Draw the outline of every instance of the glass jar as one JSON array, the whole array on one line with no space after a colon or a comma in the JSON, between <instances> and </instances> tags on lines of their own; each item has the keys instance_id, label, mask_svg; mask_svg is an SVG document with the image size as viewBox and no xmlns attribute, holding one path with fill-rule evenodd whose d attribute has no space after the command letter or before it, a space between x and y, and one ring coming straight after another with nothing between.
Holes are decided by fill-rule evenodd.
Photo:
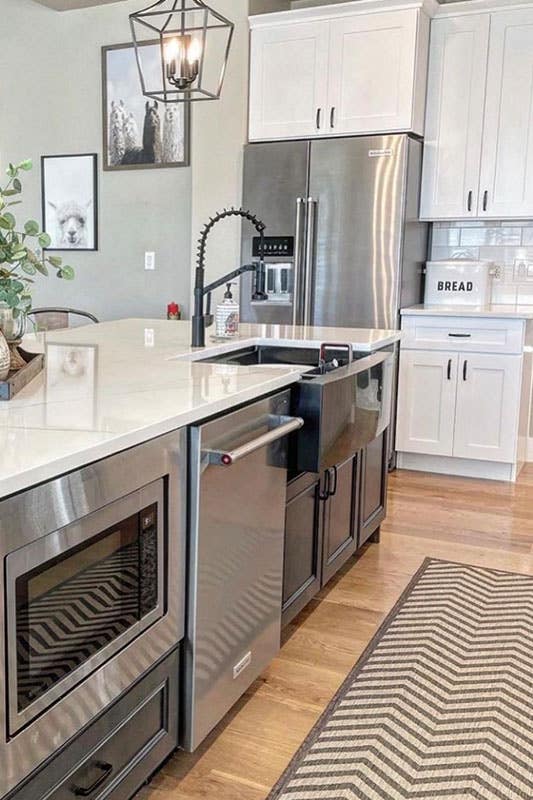
<instances>
[{"instance_id":1,"label":"glass jar","mask_svg":"<svg viewBox=\"0 0 533 800\"><path fill-rule=\"evenodd\" d=\"M4 302L0 302L0 329L7 341L18 341L24 336L26 325L26 320L25 315L21 314L16 318L14 318L12 309Z\"/></svg>"}]
</instances>

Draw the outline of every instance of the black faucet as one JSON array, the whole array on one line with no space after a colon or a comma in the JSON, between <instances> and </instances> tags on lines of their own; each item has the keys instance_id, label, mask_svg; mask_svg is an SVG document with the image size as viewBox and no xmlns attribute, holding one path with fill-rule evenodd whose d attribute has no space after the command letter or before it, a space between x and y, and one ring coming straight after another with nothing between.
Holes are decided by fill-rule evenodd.
<instances>
[{"instance_id":1,"label":"black faucet","mask_svg":"<svg viewBox=\"0 0 533 800\"><path fill-rule=\"evenodd\" d=\"M195 272L194 305L194 313L192 319L192 347L205 347L205 326L212 324L213 318L211 314L211 292L236 277L246 272L256 272L255 288L251 298L255 301L263 301L268 299L265 289L265 269L263 257L265 224L249 211L242 209L225 209L212 217L202 230L198 245L197 265ZM237 216L252 222L260 237L259 254L259 261L244 265L227 274L206 286L204 285L205 269L205 254L207 238L216 223L231 216ZM208 295L206 312L204 314L203 301L204 295Z\"/></svg>"}]
</instances>

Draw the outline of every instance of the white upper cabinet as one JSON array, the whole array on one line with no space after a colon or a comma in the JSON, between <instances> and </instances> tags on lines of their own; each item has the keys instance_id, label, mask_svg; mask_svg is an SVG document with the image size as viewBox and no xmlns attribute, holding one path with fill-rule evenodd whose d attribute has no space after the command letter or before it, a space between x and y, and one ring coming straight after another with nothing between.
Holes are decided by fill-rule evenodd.
<instances>
[{"instance_id":1,"label":"white upper cabinet","mask_svg":"<svg viewBox=\"0 0 533 800\"><path fill-rule=\"evenodd\" d=\"M250 139L284 139L294 137L306 137L314 134L326 127L328 52L328 38L323 24L315 22L282 25L257 29L252 32L250 75Z\"/></svg>"},{"instance_id":2,"label":"white upper cabinet","mask_svg":"<svg viewBox=\"0 0 533 800\"><path fill-rule=\"evenodd\" d=\"M444 218L457 219L477 214L487 58L489 43L490 18L488 13L433 21L431 35L426 122L420 216L424 219Z\"/></svg>"},{"instance_id":3,"label":"white upper cabinet","mask_svg":"<svg viewBox=\"0 0 533 800\"><path fill-rule=\"evenodd\" d=\"M495 13L491 19L491 42L487 81L485 127L482 152L480 216L501 217L533 217L533 8Z\"/></svg>"},{"instance_id":4,"label":"white upper cabinet","mask_svg":"<svg viewBox=\"0 0 533 800\"><path fill-rule=\"evenodd\" d=\"M252 17L251 23L249 137L251 141L401 131L423 132L429 34L429 19L422 9L422 1L413 0L410 8L387 11L380 2L380 10L351 13L346 4Z\"/></svg>"},{"instance_id":5,"label":"white upper cabinet","mask_svg":"<svg viewBox=\"0 0 533 800\"><path fill-rule=\"evenodd\" d=\"M432 25L426 118L426 135L420 215L422 219L492 218L496 219L533 217L533 5L514 10L434 19Z\"/></svg>"},{"instance_id":6,"label":"white upper cabinet","mask_svg":"<svg viewBox=\"0 0 533 800\"><path fill-rule=\"evenodd\" d=\"M409 10L385 13L350 16L330 22L330 52L328 90L329 115L327 121L331 130L338 134L413 130L413 96L416 74L416 61L415 57L418 25L418 14Z\"/></svg>"}]
</instances>

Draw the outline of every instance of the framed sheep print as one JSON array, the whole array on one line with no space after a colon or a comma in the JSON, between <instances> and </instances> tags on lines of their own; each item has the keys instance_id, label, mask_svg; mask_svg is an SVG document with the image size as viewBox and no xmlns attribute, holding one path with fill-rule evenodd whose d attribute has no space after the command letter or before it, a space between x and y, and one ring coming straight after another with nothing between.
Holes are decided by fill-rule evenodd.
<instances>
[{"instance_id":1,"label":"framed sheep print","mask_svg":"<svg viewBox=\"0 0 533 800\"><path fill-rule=\"evenodd\" d=\"M142 94L134 46L130 43L102 47L103 108L103 136L104 170L150 169L172 167L189 166L190 120L190 103L163 104L148 99ZM160 75L161 66L159 41L141 43L143 69L149 74Z\"/></svg>"},{"instance_id":2,"label":"framed sheep print","mask_svg":"<svg viewBox=\"0 0 533 800\"><path fill-rule=\"evenodd\" d=\"M91 154L41 156L43 229L52 238L48 250L75 250L94 251L98 249L97 167L97 154Z\"/></svg>"}]
</instances>

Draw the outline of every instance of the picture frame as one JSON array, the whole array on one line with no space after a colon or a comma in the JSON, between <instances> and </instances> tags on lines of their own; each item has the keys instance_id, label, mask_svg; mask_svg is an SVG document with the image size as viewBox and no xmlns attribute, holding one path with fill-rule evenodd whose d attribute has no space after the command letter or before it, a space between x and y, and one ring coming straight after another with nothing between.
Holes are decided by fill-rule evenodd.
<instances>
[{"instance_id":1,"label":"picture frame","mask_svg":"<svg viewBox=\"0 0 533 800\"><path fill-rule=\"evenodd\" d=\"M154 169L188 167L190 163L190 103L169 104L165 106L147 98L142 94L134 45L130 42L102 47L102 65L103 167L104 171L118 171L138 169ZM160 70L160 40L150 40L139 44L141 48L154 48L153 58L147 50L146 67Z\"/></svg>"},{"instance_id":2,"label":"picture frame","mask_svg":"<svg viewBox=\"0 0 533 800\"><path fill-rule=\"evenodd\" d=\"M51 244L45 250L58 251L98 251L98 158L96 153L44 155L41 160L42 228L51 238Z\"/></svg>"}]
</instances>

